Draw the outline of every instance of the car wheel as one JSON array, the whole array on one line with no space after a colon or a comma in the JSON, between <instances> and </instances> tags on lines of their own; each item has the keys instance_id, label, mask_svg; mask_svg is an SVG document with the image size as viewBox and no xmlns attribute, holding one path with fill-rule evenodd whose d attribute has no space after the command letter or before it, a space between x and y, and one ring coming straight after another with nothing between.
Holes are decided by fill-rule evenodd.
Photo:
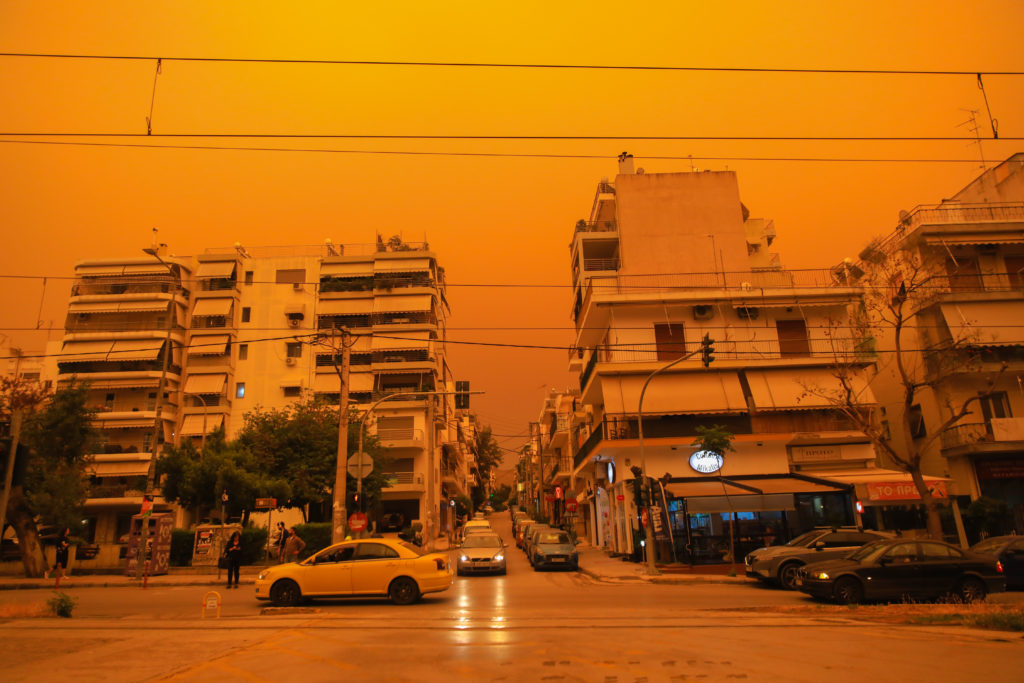
<instances>
[{"instance_id":1,"label":"car wheel","mask_svg":"<svg viewBox=\"0 0 1024 683\"><path fill-rule=\"evenodd\" d=\"M969 577L962 580L956 590L956 595L963 603L970 603L983 600L986 595L986 589L985 585L980 579Z\"/></svg>"},{"instance_id":2,"label":"car wheel","mask_svg":"<svg viewBox=\"0 0 1024 683\"><path fill-rule=\"evenodd\" d=\"M836 583L834 589L834 594L835 598L839 603L851 605L860 603L863 599L863 588L859 582L855 579L847 577L839 579Z\"/></svg>"},{"instance_id":3,"label":"car wheel","mask_svg":"<svg viewBox=\"0 0 1024 683\"><path fill-rule=\"evenodd\" d=\"M782 566L779 571L779 583L781 587L787 590L797 590L796 581L801 565L793 561Z\"/></svg>"},{"instance_id":4,"label":"car wheel","mask_svg":"<svg viewBox=\"0 0 1024 683\"><path fill-rule=\"evenodd\" d=\"M418 586L414 580L408 577L400 577L393 580L389 587L388 596L393 603L400 605L407 605L416 601L420 596Z\"/></svg>"},{"instance_id":5,"label":"car wheel","mask_svg":"<svg viewBox=\"0 0 1024 683\"><path fill-rule=\"evenodd\" d=\"M282 579L273 584L270 590L270 599L275 605L284 606L293 606L298 604L301 600L301 591L297 583L290 579Z\"/></svg>"}]
</instances>

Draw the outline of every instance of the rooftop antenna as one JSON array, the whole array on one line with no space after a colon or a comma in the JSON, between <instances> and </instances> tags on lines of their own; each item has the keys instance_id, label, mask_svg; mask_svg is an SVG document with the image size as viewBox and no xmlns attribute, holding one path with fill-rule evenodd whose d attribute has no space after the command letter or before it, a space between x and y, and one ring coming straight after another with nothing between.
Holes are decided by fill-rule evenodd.
<instances>
[{"instance_id":1,"label":"rooftop antenna","mask_svg":"<svg viewBox=\"0 0 1024 683\"><path fill-rule=\"evenodd\" d=\"M152 229L152 249L156 249L158 245L158 228L154 227Z\"/></svg>"},{"instance_id":2,"label":"rooftop antenna","mask_svg":"<svg viewBox=\"0 0 1024 683\"><path fill-rule=\"evenodd\" d=\"M338 254L337 250L334 246L331 238L325 238L325 246L329 256L337 256Z\"/></svg>"},{"instance_id":3,"label":"rooftop antenna","mask_svg":"<svg viewBox=\"0 0 1024 683\"><path fill-rule=\"evenodd\" d=\"M976 141L968 144L977 144L979 155L981 162L980 167L983 171L988 167L985 161L982 147L982 143L980 135L980 128L977 122L977 118L978 110L961 108L962 111L968 112L969 118L965 121L960 123L955 127L960 127L967 126L968 131L974 134L976 138Z\"/></svg>"},{"instance_id":4,"label":"rooftop antenna","mask_svg":"<svg viewBox=\"0 0 1024 683\"><path fill-rule=\"evenodd\" d=\"M252 258L239 240L234 243L234 247L241 256L245 258Z\"/></svg>"}]
</instances>

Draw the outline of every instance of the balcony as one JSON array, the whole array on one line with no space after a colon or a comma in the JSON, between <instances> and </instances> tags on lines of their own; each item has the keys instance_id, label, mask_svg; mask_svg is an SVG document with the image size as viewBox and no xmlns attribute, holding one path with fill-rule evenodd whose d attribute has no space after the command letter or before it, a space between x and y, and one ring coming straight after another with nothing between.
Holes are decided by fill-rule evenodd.
<instances>
[{"instance_id":1,"label":"balcony","mask_svg":"<svg viewBox=\"0 0 1024 683\"><path fill-rule=\"evenodd\" d=\"M425 491L424 475L413 472L385 472L383 475L387 481L386 490L394 493L413 492L417 492L421 493Z\"/></svg>"},{"instance_id":2,"label":"balcony","mask_svg":"<svg viewBox=\"0 0 1024 683\"><path fill-rule=\"evenodd\" d=\"M959 455L965 452L998 452L1020 449L1024 441L1024 418L994 418L987 422L958 424L944 431L940 437L943 451L963 451L959 453L949 453L946 455Z\"/></svg>"},{"instance_id":3,"label":"balcony","mask_svg":"<svg viewBox=\"0 0 1024 683\"><path fill-rule=\"evenodd\" d=\"M583 270L588 272L595 271L617 271L619 268L619 259L616 257L610 257L606 258L585 258L583 261Z\"/></svg>"},{"instance_id":4,"label":"balcony","mask_svg":"<svg viewBox=\"0 0 1024 683\"><path fill-rule=\"evenodd\" d=\"M612 232L617 231L617 220L603 220L590 222L581 220L576 223L574 230L575 233L608 232Z\"/></svg>"},{"instance_id":5,"label":"balcony","mask_svg":"<svg viewBox=\"0 0 1024 683\"><path fill-rule=\"evenodd\" d=\"M377 436L382 446L389 448L408 447L422 447L425 443L423 430L419 429L403 428L381 428L377 430Z\"/></svg>"},{"instance_id":6,"label":"balcony","mask_svg":"<svg viewBox=\"0 0 1024 683\"><path fill-rule=\"evenodd\" d=\"M873 244L861 254L861 259L870 260L871 253L888 254L911 233L924 226L1015 223L1024 222L1024 202L974 204L951 203L919 206L903 218L895 230L877 244Z\"/></svg>"}]
</instances>

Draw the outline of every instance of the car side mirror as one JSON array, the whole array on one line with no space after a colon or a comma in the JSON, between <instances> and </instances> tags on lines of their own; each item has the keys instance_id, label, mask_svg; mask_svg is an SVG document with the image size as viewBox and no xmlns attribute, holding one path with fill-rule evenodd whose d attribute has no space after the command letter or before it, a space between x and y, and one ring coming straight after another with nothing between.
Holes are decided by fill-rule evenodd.
<instances>
[{"instance_id":1,"label":"car side mirror","mask_svg":"<svg viewBox=\"0 0 1024 683\"><path fill-rule=\"evenodd\" d=\"M820 551L824 550L825 546L825 542L823 541L819 541L815 542L814 547L816 551Z\"/></svg>"},{"instance_id":2,"label":"car side mirror","mask_svg":"<svg viewBox=\"0 0 1024 683\"><path fill-rule=\"evenodd\" d=\"M891 558L883 557L878 560L879 567L880 566L885 566L891 563Z\"/></svg>"}]
</instances>

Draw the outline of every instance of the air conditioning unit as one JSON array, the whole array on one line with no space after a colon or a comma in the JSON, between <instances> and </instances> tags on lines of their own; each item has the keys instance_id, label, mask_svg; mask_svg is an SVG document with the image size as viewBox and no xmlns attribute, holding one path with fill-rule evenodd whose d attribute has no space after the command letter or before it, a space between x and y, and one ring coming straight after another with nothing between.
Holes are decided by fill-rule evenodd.
<instances>
[{"instance_id":1,"label":"air conditioning unit","mask_svg":"<svg viewBox=\"0 0 1024 683\"><path fill-rule=\"evenodd\" d=\"M755 320L759 317L759 309L756 307L737 307L736 310L737 316L742 319Z\"/></svg>"},{"instance_id":2,"label":"air conditioning unit","mask_svg":"<svg viewBox=\"0 0 1024 683\"><path fill-rule=\"evenodd\" d=\"M297 363L296 358L292 357L286 357L285 361L287 366L293 366Z\"/></svg>"},{"instance_id":3,"label":"air conditioning unit","mask_svg":"<svg viewBox=\"0 0 1024 683\"><path fill-rule=\"evenodd\" d=\"M694 320L711 320L714 316L714 308L710 305L695 305L693 308L693 316Z\"/></svg>"},{"instance_id":4,"label":"air conditioning unit","mask_svg":"<svg viewBox=\"0 0 1024 683\"><path fill-rule=\"evenodd\" d=\"M295 282L297 283L293 283L293 290L296 291L302 291L303 289L303 283L299 282Z\"/></svg>"},{"instance_id":5,"label":"air conditioning unit","mask_svg":"<svg viewBox=\"0 0 1024 683\"><path fill-rule=\"evenodd\" d=\"M300 326L301 320L302 319L296 318L289 318L288 322L289 326L293 328L297 328Z\"/></svg>"}]
</instances>

